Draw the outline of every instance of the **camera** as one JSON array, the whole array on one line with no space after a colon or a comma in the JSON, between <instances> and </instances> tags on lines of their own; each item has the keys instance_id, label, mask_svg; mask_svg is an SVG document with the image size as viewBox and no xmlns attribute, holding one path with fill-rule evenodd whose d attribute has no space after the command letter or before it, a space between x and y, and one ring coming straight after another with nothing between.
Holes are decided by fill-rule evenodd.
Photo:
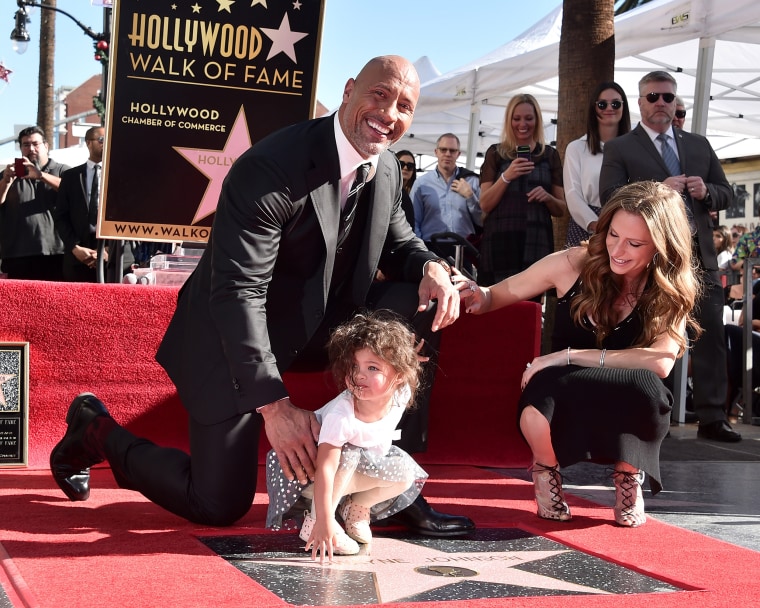
<instances>
[{"instance_id":1,"label":"camera","mask_svg":"<svg viewBox=\"0 0 760 608\"><path fill-rule=\"evenodd\" d=\"M526 145L519 145L516 149L517 158L522 158L527 160L531 160L531 151L530 146Z\"/></svg>"},{"instance_id":2,"label":"camera","mask_svg":"<svg viewBox=\"0 0 760 608\"><path fill-rule=\"evenodd\" d=\"M26 177L27 171L23 158L15 158L15 173L17 178Z\"/></svg>"}]
</instances>

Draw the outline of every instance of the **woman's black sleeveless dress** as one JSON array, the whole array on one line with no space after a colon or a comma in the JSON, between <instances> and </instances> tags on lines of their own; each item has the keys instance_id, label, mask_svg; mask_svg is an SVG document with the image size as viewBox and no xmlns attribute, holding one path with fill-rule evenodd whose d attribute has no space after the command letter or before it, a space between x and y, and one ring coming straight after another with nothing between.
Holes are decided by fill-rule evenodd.
<instances>
[{"instance_id":1,"label":"woman's black sleeveless dress","mask_svg":"<svg viewBox=\"0 0 760 608\"><path fill-rule=\"evenodd\" d=\"M673 397L660 378L651 371L640 369L593 368L572 365L546 368L537 373L526 386L519 403L518 416L526 406L533 405L550 421L552 442L559 464L563 467L582 461L591 461L601 463L627 462L647 473L653 495L661 490L659 463L660 446L669 429ZM593 326L587 322L582 328L575 324L570 315L570 301L582 288L580 277L566 295L557 302L552 351L570 348L597 348ZM604 341L603 347L612 350L628 348L640 333L641 320L635 309Z\"/></svg>"}]
</instances>

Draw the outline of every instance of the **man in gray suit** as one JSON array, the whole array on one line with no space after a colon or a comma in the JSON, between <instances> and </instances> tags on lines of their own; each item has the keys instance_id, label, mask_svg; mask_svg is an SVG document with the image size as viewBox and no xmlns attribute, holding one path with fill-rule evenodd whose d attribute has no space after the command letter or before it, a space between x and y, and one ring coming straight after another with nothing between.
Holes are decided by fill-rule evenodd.
<instances>
[{"instance_id":1,"label":"man in gray suit","mask_svg":"<svg viewBox=\"0 0 760 608\"><path fill-rule=\"evenodd\" d=\"M653 180L665 183L681 194L693 228L695 255L704 274L704 292L695 311L695 316L705 333L694 343L692 354L692 372L694 408L699 420L698 437L725 442L741 441L741 436L731 428L726 419L727 374L725 338L723 319L724 294L718 273L717 258L713 242L713 229L710 212L726 209L732 197L732 190L716 155L706 138L671 127L676 107L677 82L668 72L656 71L644 76L639 83L639 103L641 122L634 130L605 144L600 180L600 197L604 204L618 187L630 182Z\"/></svg>"},{"instance_id":2,"label":"man in gray suit","mask_svg":"<svg viewBox=\"0 0 760 608\"><path fill-rule=\"evenodd\" d=\"M186 519L208 525L230 525L244 515L251 506L256 486L258 440L262 423L286 475L303 483L314 477L318 428L314 413L297 408L290 400L281 376L284 371L321 364L329 331L360 308L391 308L417 323L417 332L435 343L434 333L457 320L460 296L450 280L451 269L414 236L401 206L401 175L398 161L387 149L408 130L419 94L419 79L412 64L399 56L373 58L354 79L348 79L337 115L293 125L261 140L236 161L224 183L207 248L196 270L180 291L176 312L157 354L190 414L191 456L139 439L114 422L101 402L87 393L76 398L69 408L67 433L51 454L51 470L60 487L71 500L85 500L89 494L89 467L107 458L120 486L137 490L158 504ZM474 526L469 519L435 512L423 499L405 509L407 526L423 534L446 536L465 533ZM354 177L369 162L371 175L353 207L349 193ZM373 282L378 267L389 282Z\"/></svg>"}]
</instances>

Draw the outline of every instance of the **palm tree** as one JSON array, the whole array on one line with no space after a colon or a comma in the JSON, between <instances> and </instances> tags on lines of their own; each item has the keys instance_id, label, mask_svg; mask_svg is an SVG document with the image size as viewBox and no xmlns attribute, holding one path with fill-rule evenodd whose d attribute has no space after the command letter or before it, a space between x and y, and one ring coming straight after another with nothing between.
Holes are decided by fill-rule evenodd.
<instances>
[{"instance_id":1,"label":"palm tree","mask_svg":"<svg viewBox=\"0 0 760 608\"><path fill-rule=\"evenodd\" d=\"M567 144L585 133L588 94L599 82L613 80L615 55L614 24L614 0L564 0L562 27L559 49L559 78L558 105L560 109L557 133L557 147L563 159ZM555 238L561 235L561 240L557 241L558 246L564 246L568 215L558 222Z\"/></svg>"},{"instance_id":2,"label":"palm tree","mask_svg":"<svg viewBox=\"0 0 760 608\"><path fill-rule=\"evenodd\" d=\"M55 146L54 119L54 66L55 44L55 19L56 11L40 9L40 59L38 83L38 106L37 123L43 130L51 146ZM47 0L44 5L55 8L57 0Z\"/></svg>"},{"instance_id":3,"label":"palm tree","mask_svg":"<svg viewBox=\"0 0 760 608\"><path fill-rule=\"evenodd\" d=\"M563 0L562 27L559 48L559 67L557 148L563 161L565 149L568 143L584 134L586 129L586 114L588 95L596 84L614 78L615 45L614 36L614 0ZM556 302L556 297L549 296L546 301L545 326L543 337L542 352L550 352ZM569 216L565 214L563 218L553 218L554 228L555 250L564 247Z\"/></svg>"}]
</instances>

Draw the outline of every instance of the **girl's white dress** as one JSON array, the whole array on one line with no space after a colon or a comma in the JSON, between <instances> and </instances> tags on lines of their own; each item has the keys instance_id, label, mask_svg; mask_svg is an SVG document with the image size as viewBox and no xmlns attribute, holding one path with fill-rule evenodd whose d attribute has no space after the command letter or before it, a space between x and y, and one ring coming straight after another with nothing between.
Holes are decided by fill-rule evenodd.
<instances>
[{"instance_id":1,"label":"girl's white dress","mask_svg":"<svg viewBox=\"0 0 760 608\"><path fill-rule=\"evenodd\" d=\"M391 443L400 437L400 430L396 429L411 397L411 390L405 385L394 393L393 404L385 418L369 423L356 419L352 395L347 389L314 413L321 425L319 443L342 446L338 475L352 475L357 472L367 476L393 482L407 480L410 486L401 495L372 506L371 511L374 520L386 518L406 508L418 497L428 475L409 454ZM268 528L279 529L282 525L282 517L296 502L302 494L310 498L313 492L312 483L302 485L297 480L289 481L284 475L274 451L270 450L267 456L266 472L269 501L266 524Z\"/></svg>"}]
</instances>

